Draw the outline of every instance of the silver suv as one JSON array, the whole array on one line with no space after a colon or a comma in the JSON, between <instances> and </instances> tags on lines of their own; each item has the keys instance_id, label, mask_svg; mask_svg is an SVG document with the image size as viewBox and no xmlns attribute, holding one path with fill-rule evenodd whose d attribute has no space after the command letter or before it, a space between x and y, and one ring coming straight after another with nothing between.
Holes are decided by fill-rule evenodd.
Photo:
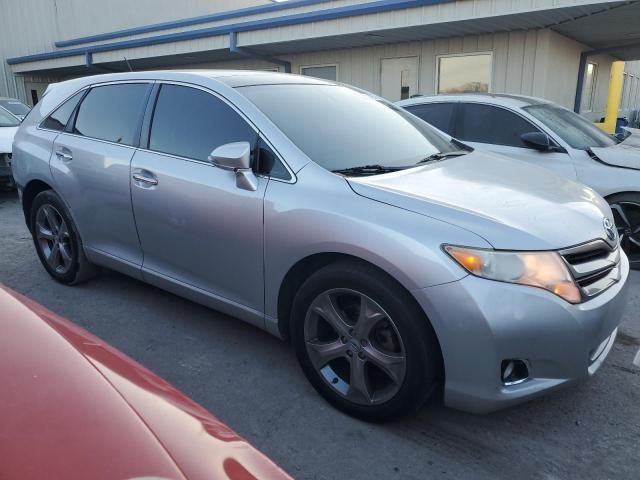
<instances>
[{"instance_id":1,"label":"silver suv","mask_svg":"<svg viewBox=\"0 0 640 480\"><path fill-rule=\"evenodd\" d=\"M364 92L318 79L260 72L173 72L122 73L58 83L28 115L15 137L13 169L36 251L49 275L64 284L76 284L94 275L97 266L109 267L234 316L291 341L308 380L331 404L353 415L375 421L414 411L442 384L446 405L474 412L486 412L513 404L594 374L612 348L624 303L629 264L619 245L610 208L595 191L543 170L471 150L401 109Z\"/></svg>"}]
</instances>

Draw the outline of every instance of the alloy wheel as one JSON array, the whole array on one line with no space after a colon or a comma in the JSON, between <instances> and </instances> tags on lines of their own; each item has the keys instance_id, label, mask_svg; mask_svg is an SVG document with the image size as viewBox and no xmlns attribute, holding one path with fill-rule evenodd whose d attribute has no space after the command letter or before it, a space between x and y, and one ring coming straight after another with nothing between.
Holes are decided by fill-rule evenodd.
<instances>
[{"instance_id":1,"label":"alloy wheel","mask_svg":"<svg viewBox=\"0 0 640 480\"><path fill-rule=\"evenodd\" d=\"M73 257L73 253L70 234L67 224L58 210L50 204L44 204L37 210L35 223L36 229L35 233L39 247L49 267L58 274L63 275L69 271L72 265Z\"/></svg>"},{"instance_id":2,"label":"alloy wheel","mask_svg":"<svg viewBox=\"0 0 640 480\"><path fill-rule=\"evenodd\" d=\"M406 353L401 337L393 320L381 306L366 295L350 289L332 289L324 292L317 296L308 309L305 320L304 333L306 350L313 366L326 383L337 393L351 402L363 405L373 405L382 403L394 397L402 385L406 370Z\"/></svg>"},{"instance_id":3,"label":"alloy wheel","mask_svg":"<svg viewBox=\"0 0 640 480\"><path fill-rule=\"evenodd\" d=\"M621 245L628 257L632 268L640 268L640 203L628 201L619 201L614 203L610 204L613 214Z\"/></svg>"}]
</instances>

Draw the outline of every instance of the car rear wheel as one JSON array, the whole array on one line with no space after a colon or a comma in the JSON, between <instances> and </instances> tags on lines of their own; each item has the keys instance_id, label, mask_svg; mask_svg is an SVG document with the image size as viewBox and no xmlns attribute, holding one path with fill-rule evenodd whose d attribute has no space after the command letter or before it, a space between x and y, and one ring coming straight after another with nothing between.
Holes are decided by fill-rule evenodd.
<instances>
[{"instance_id":1,"label":"car rear wheel","mask_svg":"<svg viewBox=\"0 0 640 480\"><path fill-rule=\"evenodd\" d=\"M621 245L628 257L632 269L640 269L640 194L630 193L624 193L611 196L607 199L612 210Z\"/></svg>"},{"instance_id":2,"label":"car rear wheel","mask_svg":"<svg viewBox=\"0 0 640 480\"><path fill-rule=\"evenodd\" d=\"M33 201L30 218L30 225L35 247L42 264L49 274L58 282L71 285L80 283L87 280L95 275L98 269L87 260L82 247L82 242L75 226L62 201L57 194L49 189L38 194Z\"/></svg>"},{"instance_id":3,"label":"car rear wheel","mask_svg":"<svg viewBox=\"0 0 640 480\"><path fill-rule=\"evenodd\" d=\"M351 415L370 421L381 421L409 414L421 406L435 389L441 376L442 367L440 349L434 332L424 314L409 294L385 274L370 266L354 262L345 262L327 266L314 274L302 286L295 297L291 320L292 338L300 364L307 377L319 393L334 406Z\"/></svg>"}]
</instances>

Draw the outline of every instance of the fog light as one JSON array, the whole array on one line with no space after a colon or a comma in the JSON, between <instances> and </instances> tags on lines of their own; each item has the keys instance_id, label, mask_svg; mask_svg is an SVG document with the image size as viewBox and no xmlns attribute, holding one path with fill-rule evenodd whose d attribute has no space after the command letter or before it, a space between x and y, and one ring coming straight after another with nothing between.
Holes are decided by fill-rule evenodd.
<instances>
[{"instance_id":1,"label":"fog light","mask_svg":"<svg viewBox=\"0 0 640 480\"><path fill-rule=\"evenodd\" d=\"M501 369L501 373L502 383L508 386L518 384L524 382L529 376L527 364L523 360L515 359L502 360Z\"/></svg>"}]
</instances>

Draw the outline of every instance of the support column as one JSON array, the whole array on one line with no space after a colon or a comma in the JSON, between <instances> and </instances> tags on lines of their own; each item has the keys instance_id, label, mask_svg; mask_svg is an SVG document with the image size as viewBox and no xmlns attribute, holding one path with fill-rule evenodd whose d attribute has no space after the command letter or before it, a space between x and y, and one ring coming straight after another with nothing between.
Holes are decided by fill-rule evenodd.
<instances>
[{"instance_id":1,"label":"support column","mask_svg":"<svg viewBox=\"0 0 640 480\"><path fill-rule=\"evenodd\" d=\"M624 73L625 61L616 61L612 63L609 84L609 88L605 120L603 123L596 123L597 126L606 132L611 134L615 133L615 129L622 95L624 78Z\"/></svg>"}]
</instances>

